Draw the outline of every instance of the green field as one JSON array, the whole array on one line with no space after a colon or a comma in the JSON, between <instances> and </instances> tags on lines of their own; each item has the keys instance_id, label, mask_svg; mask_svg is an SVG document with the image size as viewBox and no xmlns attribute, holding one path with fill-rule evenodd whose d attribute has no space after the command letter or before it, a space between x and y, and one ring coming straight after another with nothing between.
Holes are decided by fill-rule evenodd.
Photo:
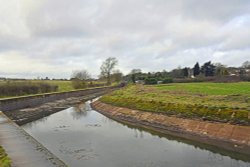
<instances>
[{"instance_id":1,"label":"green field","mask_svg":"<svg viewBox=\"0 0 250 167\"><path fill-rule=\"evenodd\" d=\"M2 89L4 85L10 85L10 83L14 84L18 86L18 85L22 85L22 83L25 83L29 85L41 83L46 83L50 85L54 85L58 86L58 88L56 92L66 92L74 90L78 90L74 88L72 82L70 81L52 80L23 80L21 81L0 81L0 89L2 85ZM20 96L33 95L35 94L33 93L24 93L21 95L7 95L5 94L0 92L0 98L8 98ZM101 87L97 85L102 85L102 86L106 83L104 82L95 81L90 83L92 83L92 86L88 88L97 87ZM18 91L20 92L19 88L17 86L17 93ZM37 94L41 94L41 92L39 93L35 93Z\"/></svg>"},{"instance_id":2,"label":"green field","mask_svg":"<svg viewBox=\"0 0 250 167\"><path fill-rule=\"evenodd\" d=\"M59 92L66 91L74 90L73 86L72 85L71 81L67 81L53 80L49 81L45 80L44 81L38 80L40 81L36 80L30 80L28 81L34 83L38 82L40 83L42 82L51 84L58 85L58 90ZM0 81L0 87L2 84L6 84L7 81ZM9 82L14 82L18 83L18 82L20 83L25 81L11 81Z\"/></svg>"},{"instance_id":3,"label":"green field","mask_svg":"<svg viewBox=\"0 0 250 167\"><path fill-rule=\"evenodd\" d=\"M0 146L0 167L10 167L11 165L10 166L11 162L11 161L7 154L6 154L4 149Z\"/></svg>"},{"instance_id":4,"label":"green field","mask_svg":"<svg viewBox=\"0 0 250 167\"><path fill-rule=\"evenodd\" d=\"M170 115L174 115L182 117L195 118L224 122L237 123L250 125L250 118L249 120L250 113L250 82L243 82L239 83L187 83L171 84L150 86L140 85L132 85L102 97L100 100L104 102L118 106L120 106L152 112L162 112Z\"/></svg>"},{"instance_id":5,"label":"green field","mask_svg":"<svg viewBox=\"0 0 250 167\"><path fill-rule=\"evenodd\" d=\"M74 90L73 86L72 85L71 81L63 81L53 80L51 81L42 81L50 84L53 84L58 86L58 92L61 92Z\"/></svg>"}]
</instances>

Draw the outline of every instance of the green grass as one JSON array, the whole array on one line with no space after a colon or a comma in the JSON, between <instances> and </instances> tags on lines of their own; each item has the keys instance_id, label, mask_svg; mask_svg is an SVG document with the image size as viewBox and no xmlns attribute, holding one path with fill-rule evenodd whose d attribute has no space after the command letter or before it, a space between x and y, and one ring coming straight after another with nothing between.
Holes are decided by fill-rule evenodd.
<instances>
[{"instance_id":1,"label":"green grass","mask_svg":"<svg viewBox=\"0 0 250 167\"><path fill-rule=\"evenodd\" d=\"M149 86L137 85L129 86L102 97L100 100L104 102L119 106L153 112L162 112L170 115L174 115L182 117L195 118L200 118L208 120L244 124L250 125L249 115L250 109L250 82L242 82L240 83L191 83L173 84Z\"/></svg>"},{"instance_id":2,"label":"green grass","mask_svg":"<svg viewBox=\"0 0 250 167\"><path fill-rule=\"evenodd\" d=\"M74 90L74 89L72 85L71 81L67 81L53 80L49 81L45 80L44 81L38 80L27 80L30 82L34 83L38 82L40 83L42 82L51 84L59 86L58 87L58 92L69 91ZM4 84L8 81L0 81L0 87L2 83L3 84ZM18 82L16 83L20 82L20 83L25 81L9 81L12 82Z\"/></svg>"},{"instance_id":3,"label":"green grass","mask_svg":"<svg viewBox=\"0 0 250 167\"><path fill-rule=\"evenodd\" d=\"M61 92L74 90L73 86L72 85L71 81L59 81L54 80L50 81L43 81L50 84L58 85L58 92Z\"/></svg>"},{"instance_id":4,"label":"green grass","mask_svg":"<svg viewBox=\"0 0 250 167\"><path fill-rule=\"evenodd\" d=\"M7 154L6 154L4 149L0 146L0 167L10 167L11 165L11 161Z\"/></svg>"},{"instance_id":5,"label":"green grass","mask_svg":"<svg viewBox=\"0 0 250 167\"><path fill-rule=\"evenodd\" d=\"M250 83L248 82L242 82L240 83L199 83L177 84L162 85L158 85L155 87L161 90L176 91L184 91L190 93L198 93L208 95L246 95L250 96Z\"/></svg>"},{"instance_id":6,"label":"green grass","mask_svg":"<svg viewBox=\"0 0 250 167\"><path fill-rule=\"evenodd\" d=\"M19 83L23 82L27 82L27 81L32 83L36 83L36 82L40 83L42 82L54 85L57 85L58 87L57 93L58 92L66 92L76 90L78 89L73 88L72 82L70 81L53 80L27 80L25 81L9 81L12 82ZM16 96L12 96L0 95L0 99L3 98L7 98L18 97ZM0 81L0 88L1 86L1 85L6 84L7 81ZM91 82L94 84L103 84L103 82ZM35 95L33 94L28 94L26 95L23 96L31 95Z\"/></svg>"}]
</instances>

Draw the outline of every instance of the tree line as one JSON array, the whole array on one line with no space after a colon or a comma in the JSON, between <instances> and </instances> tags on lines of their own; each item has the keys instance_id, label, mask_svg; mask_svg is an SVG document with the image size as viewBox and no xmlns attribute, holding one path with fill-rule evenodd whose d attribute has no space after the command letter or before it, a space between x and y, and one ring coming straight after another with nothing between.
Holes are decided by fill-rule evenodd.
<instances>
[{"instance_id":1,"label":"tree line","mask_svg":"<svg viewBox=\"0 0 250 167\"><path fill-rule=\"evenodd\" d=\"M207 61L209 62L206 62L202 65L199 64L199 62L195 63L193 67L185 67L183 68L179 67L172 70L168 72L168 71L164 70L160 72L153 72L143 73L141 69L133 69L128 75L124 76L124 80L128 82L138 83L153 84L161 83L182 82L191 82L214 81L221 81L226 82L230 80L231 81L250 81L250 62L248 61L244 62L241 67L227 67L227 66L220 63L212 63L211 61Z\"/></svg>"},{"instance_id":2,"label":"tree line","mask_svg":"<svg viewBox=\"0 0 250 167\"><path fill-rule=\"evenodd\" d=\"M237 67L228 67L220 63L213 63L210 61L204 63L204 64L200 65L199 62L196 62L193 67L185 67L183 68L179 67L172 70L168 72L168 71L164 70L160 72L153 72L143 73L141 69L132 69L130 73L124 76L120 70L116 68L118 64L118 60L114 57L109 57L104 61L100 67L100 73L99 77L98 82L95 82L94 79L91 79L91 75L86 69L75 71L73 72L71 80L72 80L73 87L77 89L89 87L94 87L107 85L111 85L113 82L118 83L122 81L126 82L139 83L151 84L164 83L170 83L176 80L181 79L190 79L189 82L195 81L199 81L206 80L203 78L216 77L231 76L235 75L240 76L247 76L246 78L250 80L250 62L248 61L244 62L241 67L235 68Z\"/></svg>"}]
</instances>

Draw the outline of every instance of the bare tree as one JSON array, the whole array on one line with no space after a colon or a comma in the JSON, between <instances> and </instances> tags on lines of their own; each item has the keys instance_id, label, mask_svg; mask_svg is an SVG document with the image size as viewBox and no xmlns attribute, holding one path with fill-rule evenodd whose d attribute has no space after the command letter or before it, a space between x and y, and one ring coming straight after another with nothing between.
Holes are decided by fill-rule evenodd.
<instances>
[{"instance_id":1,"label":"bare tree","mask_svg":"<svg viewBox=\"0 0 250 167\"><path fill-rule=\"evenodd\" d=\"M242 65L242 69L243 68L249 69L248 68L250 69L250 62L249 61L245 61Z\"/></svg>"},{"instance_id":2,"label":"bare tree","mask_svg":"<svg viewBox=\"0 0 250 167\"><path fill-rule=\"evenodd\" d=\"M110 57L106 59L102 64L100 68L101 70L101 76L106 78L107 80L107 84L110 85L111 83L111 73L112 71L118 63L118 60L117 59L113 57Z\"/></svg>"},{"instance_id":3,"label":"bare tree","mask_svg":"<svg viewBox=\"0 0 250 167\"><path fill-rule=\"evenodd\" d=\"M85 70L79 70L73 71L72 78L84 81L90 79L91 77L91 76L88 71L84 69Z\"/></svg>"},{"instance_id":4,"label":"bare tree","mask_svg":"<svg viewBox=\"0 0 250 167\"><path fill-rule=\"evenodd\" d=\"M88 72L87 70L75 70L77 71L73 71L71 78L72 76L72 84L75 89L79 89L86 88L88 85L86 81L91 78L91 76Z\"/></svg>"}]
</instances>

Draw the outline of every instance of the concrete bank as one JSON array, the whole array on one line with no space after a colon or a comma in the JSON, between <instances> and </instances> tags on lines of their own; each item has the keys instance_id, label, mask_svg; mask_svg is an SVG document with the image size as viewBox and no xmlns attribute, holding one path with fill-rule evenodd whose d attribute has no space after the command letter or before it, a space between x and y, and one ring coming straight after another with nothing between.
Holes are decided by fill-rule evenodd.
<instances>
[{"instance_id":1,"label":"concrete bank","mask_svg":"<svg viewBox=\"0 0 250 167\"><path fill-rule=\"evenodd\" d=\"M1 110L6 114L0 113L0 145L3 146L9 156L12 160L12 166L23 167L44 167L57 166L62 167L66 165L38 142L21 128L12 121L13 120L20 125L26 123L39 119L72 106L73 105L96 97L118 88L116 87L104 87L102 88L97 88L67 92L56 93L52 93L40 95L36 95L21 97L5 99L0 99L0 112Z\"/></svg>"},{"instance_id":2,"label":"concrete bank","mask_svg":"<svg viewBox=\"0 0 250 167\"><path fill-rule=\"evenodd\" d=\"M13 122L6 116L0 111L0 145L4 147L5 150L11 159L12 161L12 166L15 167L66 167L67 165L54 155L42 145L38 142L21 128Z\"/></svg>"},{"instance_id":3,"label":"concrete bank","mask_svg":"<svg viewBox=\"0 0 250 167\"><path fill-rule=\"evenodd\" d=\"M250 155L250 126L244 126L232 125L224 123L219 123L186 119L174 117L170 117L163 114L158 113L146 112L119 107L117 107L97 101L92 103L93 108L106 116L116 120L157 131L162 133L180 137L207 144L220 148L227 150L237 152L246 155Z\"/></svg>"},{"instance_id":4,"label":"concrete bank","mask_svg":"<svg viewBox=\"0 0 250 167\"><path fill-rule=\"evenodd\" d=\"M67 92L49 93L37 95L33 95L20 97L12 98L0 99L0 111L10 111L19 109L32 107L36 106L53 101L58 100L64 99L72 97L77 97L87 95L94 93L96 93L102 91L106 91L117 87L102 87L100 88L95 88L80 90L78 90Z\"/></svg>"},{"instance_id":5,"label":"concrete bank","mask_svg":"<svg viewBox=\"0 0 250 167\"><path fill-rule=\"evenodd\" d=\"M77 97L70 97L65 99L57 100L42 104L37 106L10 111L5 111L4 113L12 120L19 125L23 125L23 124L31 122L47 116L57 112L68 108L73 106L74 105L93 99L107 93L108 90L98 90L100 91L94 93L88 94L86 93L85 95Z\"/></svg>"}]
</instances>

